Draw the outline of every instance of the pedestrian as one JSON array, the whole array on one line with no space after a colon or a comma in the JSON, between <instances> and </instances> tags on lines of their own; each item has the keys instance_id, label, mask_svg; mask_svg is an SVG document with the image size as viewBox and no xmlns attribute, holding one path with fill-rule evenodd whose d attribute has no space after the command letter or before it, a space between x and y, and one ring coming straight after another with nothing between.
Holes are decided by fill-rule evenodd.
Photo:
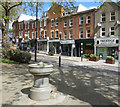
<instances>
[{"instance_id":1,"label":"pedestrian","mask_svg":"<svg viewBox=\"0 0 120 107\"><path fill-rule=\"evenodd\" d=\"M112 52L111 56L114 57L115 57L115 50L112 50Z\"/></svg>"}]
</instances>

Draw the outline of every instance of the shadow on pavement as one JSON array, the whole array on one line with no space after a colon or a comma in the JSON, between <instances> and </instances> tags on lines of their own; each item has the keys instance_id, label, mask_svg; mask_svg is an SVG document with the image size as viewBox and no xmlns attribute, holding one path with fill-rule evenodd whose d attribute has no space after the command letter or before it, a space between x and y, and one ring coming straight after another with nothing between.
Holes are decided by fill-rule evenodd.
<instances>
[{"instance_id":1,"label":"shadow on pavement","mask_svg":"<svg viewBox=\"0 0 120 107\"><path fill-rule=\"evenodd\" d=\"M94 90L94 88L98 87L96 83L95 82L95 78L97 78L97 75L95 75L89 78L90 85L85 85L85 82L84 84L82 77L81 79L81 75L75 74L77 75L74 75L74 71L77 72L75 71L79 72L81 70L79 69L75 69L68 67L70 68L64 68L62 67L57 69L59 73L52 75L51 75L50 79L50 83L56 86L58 90L64 93L64 94L68 94L73 96L79 99L80 100L90 103L93 107L96 107L96 105L109 105L115 107L119 107L119 106L99 93Z\"/></svg>"}]
</instances>

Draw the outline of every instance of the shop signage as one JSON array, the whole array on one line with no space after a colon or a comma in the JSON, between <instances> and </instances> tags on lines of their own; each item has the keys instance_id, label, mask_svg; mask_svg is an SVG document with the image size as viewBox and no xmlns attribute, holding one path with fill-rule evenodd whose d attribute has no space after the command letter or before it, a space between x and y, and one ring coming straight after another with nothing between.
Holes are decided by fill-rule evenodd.
<instances>
[{"instance_id":1,"label":"shop signage","mask_svg":"<svg viewBox=\"0 0 120 107\"><path fill-rule=\"evenodd\" d=\"M118 39L101 39L103 40L99 40L99 44L116 44L116 40Z\"/></svg>"}]
</instances>

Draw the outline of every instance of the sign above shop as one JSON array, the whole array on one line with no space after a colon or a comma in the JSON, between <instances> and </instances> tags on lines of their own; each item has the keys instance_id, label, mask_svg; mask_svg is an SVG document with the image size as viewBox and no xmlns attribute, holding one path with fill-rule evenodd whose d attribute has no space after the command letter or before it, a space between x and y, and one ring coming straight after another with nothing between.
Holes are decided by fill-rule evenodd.
<instances>
[{"instance_id":1,"label":"sign above shop","mask_svg":"<svg viewBox=\"0 0 120 107\"><path fill-rule=\"evenodd\" d=\"M116 44L116 40L119 40L115 38L116 39L109 38L111 39L103 39L99 40L99 44Z\"/></svg>"}]
</instances>

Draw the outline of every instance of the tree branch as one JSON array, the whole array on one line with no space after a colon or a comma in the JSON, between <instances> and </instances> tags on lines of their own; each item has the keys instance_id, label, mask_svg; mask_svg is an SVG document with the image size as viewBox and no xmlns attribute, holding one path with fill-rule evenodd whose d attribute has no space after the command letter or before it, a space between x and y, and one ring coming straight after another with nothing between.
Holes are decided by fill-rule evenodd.
<instances>
[{"instance_id":1,"label":"tree branch","mask_svg":"<svg viewBox=\"0 0 120 107\"><path fill-rule=\"evenodd\" d=\"M19 3L10 7L8 10L9 11L13 8L22 4L22 2Z\"/></svg>"}]
</instances>

